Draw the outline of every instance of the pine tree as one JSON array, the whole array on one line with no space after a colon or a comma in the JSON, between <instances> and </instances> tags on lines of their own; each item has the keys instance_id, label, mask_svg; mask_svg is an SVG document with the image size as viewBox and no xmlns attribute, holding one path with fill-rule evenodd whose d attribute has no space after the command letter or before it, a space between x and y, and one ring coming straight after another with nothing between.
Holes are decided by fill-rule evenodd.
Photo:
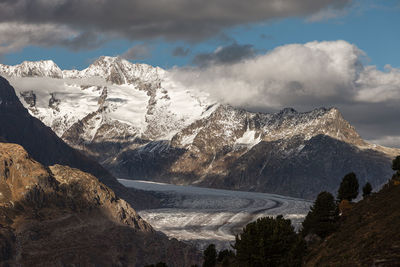
<instances>
[{"instance_id":1,"label":"pine tree","mask_svg":"<svg viewBox=\"0 0 400 267\"><path fill-rule=\"evenodd\" d=\"M234 252L231 250L226 249L224 250L219 251L217 259L218 262L222 262L224 258L228 257L232 257L234 256Z\"/></svg>"},{"instance_id":2,"label":"pine tree","mask_svg":"<svg viewBox=\"0 0 400 267\"><path fill-rule=\"evenodd\" d=\"M399 174L400 170L400 155L396 157L392 162L392 169L398 172Z\"/></svg>"},{"instance_id":3,"label":"pine tree","mask_svg":"<svg viewBox=\"0 0 400 267\"><path fill-rule=\"evenodd\" d=\"M400 156L397 156L392 162L392 169L397 172L395 172L392 177L392 181L394 185L398 186L400 183Z\"/></svg>"},{"instance_id":4,"label":"pine tree","mask_svg":"<svg viewBox=\"0 0 400 267\"><path fill-rule=\"evenodd\" d=\"M214 267L216 264L217 258L217 254L216 249L214 244L210 244L206 249L204 252L204 258L203 267Z\"/></svg>"},{"instance_id":5,"label":"pine tree","mask_svg":"<svg viewBox=\"0 0 400 267\"><path fill-rule=\"evenodd\" d=\"M364 198L368 197L371 193L372 191L372 187L370 183L368 181L362 189L363 191L363 198Z\"/></svg>"},{"instance_id":6,"label":"pine tree","mask_svg":"<svg viewBox=\"0 0 400 267\"><path fill-rule=\"evenodd\" d=\"M340 185L337 198L338 198L339 202L343 200L346 200L351 201L357 197L359 192L359 184L355 173L352 172L344 176Z\"/></svg>"},{"instance_id":7,"label":"pine tree","mask_svg":"<svg viewBox=\"0 0 400 267\"><path fill-rule=\"evenodd\" d=\"M218 263L219 263L223 266L221 267L230 266L232 261L234 260L235 256L234 252L231 250L226 249L224 250L219 251L217 259Z\"/></svg>"},{"instance_id":8,"label":"pine tree","mask_svg":"<svg viewBox=\"0 0 400 267\"><path fill-rule=\"evenodd\" d=\"M324 238L329 235L337 229L338 212L338 208L335 202L335 200L332 194L328 192L321 192L318 196L302 224L303 228L302 233L304 237L308 234L315 234L322 238Z\"/></svg>"},{"instance_id":9,"label":"pine tree","mask_svg":"<svg viewBox=\"0 0 400 267\"><path fill-rule=\"evenodd\" d=\"M255 267L270 266L301 266L302 258L305 251L305 245L303 240L295 232L290 220L286 220L280 215L275 218L269 217L260 218L255 222L249 224L243 229L243 233L236 236L236 240L233 247L236 251L236 259L240 267L241 266Z\"/></svg>"}]
</instances>

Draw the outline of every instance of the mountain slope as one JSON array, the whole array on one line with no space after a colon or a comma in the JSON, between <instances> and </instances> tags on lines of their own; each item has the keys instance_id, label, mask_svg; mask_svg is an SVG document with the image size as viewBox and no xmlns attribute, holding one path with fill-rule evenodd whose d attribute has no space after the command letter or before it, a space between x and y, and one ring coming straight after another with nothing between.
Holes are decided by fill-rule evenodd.
<instances>
[{"instance_id":1,"label":"mountain slope","mask_svg":"<svg viewBox=\"0 0 400 267\"><path fill-rule=\"evenodd\" d=\"M306 266L399 266L400 262L400 233L397 228L400 223L400 186L390 185L386 185L379 193L373 193L370 197L355 204L347 216L341 223L339 230L333 234L324 242L315 247L308 256Z\"/></svg>"},{"instance_id":2,"label":"mountain slope","mask_svg":"<svg viewBox=\"0 0 400 267\"><path fill-rule=\"evenodd\" d=\"M139 205L146 196L142 196L140 192L134 192L127 189L117 182L117 181L110 173L94 160L90 159L68 145L55 134L51 129L47 127L39 120L31 116L21 103L10 85L6 79L0 77L0 141L19 144L23 146L34 159L46 166L56 164L66 165L77 168L90 173L99 178L101 182L111 187L116 192L118 196L122 197L131 203ZM150 204L153 200L149 196Z\"/></svg>"},{"instance_id":3,"label":"mountain slope","mask_svg":"<svg viewBox=\"0 0 400 267\"><path fill-rule=\"evenodd\" d=\"M189 266L199 261L199 257L196 251L187 245L174 240L170 240L164 235L154 231L152 227L138 216L136 212L123 200L118 198L111 189L99 182L96 177L78 170L59 165L45 167L33 160L21 146L14 144L0 143L0 252L1 264L7 266L139 266L161 261L167 262L171 266Z\"/></svg>"},{"instance_id":4,"label":"mountain slope","mask_svg":"<svg viewBox=\"0 0 400 267\"><path fill-rule=\"evenodd\" d=\"M345 121L337 109L319 109L306 113L298 113L293 110L285 110L276 114L255 114L221 105L210 117L194 123L180 132L168 143L153 142L137 149L122 152L115 161L123 164L104 164L119 177L143 179L143 177L150 177L154 180L182 184L192 183L204 186L275 193L311 199L326 188L335 193L342 177L352 171L358 173L361 184L369 181L377 188L386 181L380 174L389 175L391 156L365 143L350 124Z\"/></svg>"},{"instance_id":5,"label":"mountain slope","mask_svg":"<svg viewBox=\"0 0 400 267\"><path fill-rule=\"evenodd\" d=\"M345 171L356 171L362 180L369 181L376 187L385 182L375 173L385 173L393 156L399 153L398 149L385 148L366 143L335 108L320 108L309 112L301 113L289 108L273 114L251 112L215 102L206 93L189 91L174 79L174 75L168 71L142 64L134 64L119 58L101 57L84 70L62 71L62 77L56 76L42 64L31 62L31 67L37 73L44 73L41 77L36 76L11 75L10 80L16 88L19 97L31 114L37 117L54 130L68 144L94 158L116 176L126 178L144 179L182 184L191 184L288 194L298 197L314 198L322 189L319 185L328 184L331 192L335 192ZM25 65L9 67L14 69L13 73L24 73ZM309 166L304 170L294 168L292 164ZM355 170L349 170L350 163L355 163ZM342 157L334 155L347 155Z\"/></svg>"}]
</instances>

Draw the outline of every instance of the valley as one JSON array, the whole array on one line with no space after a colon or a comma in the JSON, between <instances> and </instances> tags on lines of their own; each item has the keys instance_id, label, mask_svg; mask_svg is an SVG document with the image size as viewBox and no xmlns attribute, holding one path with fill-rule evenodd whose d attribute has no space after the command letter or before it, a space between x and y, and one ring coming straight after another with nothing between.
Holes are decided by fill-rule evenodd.
<instances>
[{"instance_id":1,"label":"valley","mask_svg":"<svg viewBox=\"0 0 400 267\"><path fill-rule=\"evenodd\" d=\"M400 24L400 1L316 0L193 1L87 0L0 0L0 267L65 267L290 267L349 266L400 267L400 90L400 42L395 25Z\"/></svg>"}]
</instances>

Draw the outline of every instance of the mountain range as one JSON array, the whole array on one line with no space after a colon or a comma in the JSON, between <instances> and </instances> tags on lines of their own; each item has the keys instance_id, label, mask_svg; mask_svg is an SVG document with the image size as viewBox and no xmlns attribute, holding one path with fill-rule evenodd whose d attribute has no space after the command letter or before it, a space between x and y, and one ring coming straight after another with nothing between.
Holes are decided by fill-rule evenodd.
<instances>
[{"instance_id":1,"label":"mountain range","mask_svg":"<svg viewBox=\"0 0 400 267\"><path fill-rule=\"evenodd\" d=\"M84 70L62 70L52 61L27 62L14 66L0 65L0 74L8 78L17 91L17 95L30 114L39 119L68 144L97 161L116 177L223 188L267 192L312 199L322 190L336 191L342 177L347 173L353 171L358 175L361 185L368 181L375 187L382 185L390 176L390 164L393 157L400 153L399 149L393 149L367 143L343 117L337 108L319 108L303 114L289 107L277 113L255 113L218 102L205 92L189 90L176 79L170 71L144 64L134 64L117 57L101 57Z\"/></svg>"}]
</instances>

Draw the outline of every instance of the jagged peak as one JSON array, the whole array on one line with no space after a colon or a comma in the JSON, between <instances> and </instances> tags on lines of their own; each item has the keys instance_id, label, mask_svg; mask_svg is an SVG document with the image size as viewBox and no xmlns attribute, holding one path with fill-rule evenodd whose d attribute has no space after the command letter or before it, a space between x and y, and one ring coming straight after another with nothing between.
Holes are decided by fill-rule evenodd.
<instances>
[{"instance_id":1,"label":"jagged peak","mask_svg":"<svg viewBox=\"0 0 400 267\"><path fill-rule=\"evenodd\" d=\"M41 60L39 61L24 61L17 65L12 66L4 65L0 65L0 74L12 77L44 77L59 78L63 78L62 70L58 66L54 61L50 60Z\"/></svg>"},{"instance_id":2,"label":"jagged peak","mask_svg":"<svg viewBox=\"0 0 400 267\"><path fill-rule=\"evenodd\" d=\"M26 66L30 67L37 66L45 66L59 68L57 64L52 60L45 60L33 61L29 61L25 60L19 64L13 65L8 65L0 64L0 65L5 66L17 68L16 67Z\"/></svg>"},{"instance_id":3,"label":"jagged peak","mask_svg":"<svg viewBox=\"0 0 400 267\"><path fill-rule=\"evenodd\" d=\"M125 68L129 68L140 67L150 69L161 69L158 67L154 67L150 65L142 63L133 63L119 56L114 56L116 57L110 56L100 56L100 57L93 61L93 62L88 68L94 67L97 66L102 66L107 68L114 67Z\"/></svg>"},{"instance_id":4,"label":"jagged peak","mask_svg":"<svg viewBox=\"0 0 400 267\"><path fill-rule=\"evenodd\" d=\"M39 61L23 61L22 63L12 66L8 66L11 68L17 69L21 69L21 71L29 69L38 69L44 71L49 71L54 70L58 72L61 72L61 70L57 64L52 60L41 60Z\"/></svg>"},{"instance_id":5,"label":"jagged peak","mask_svg":"<svg viewBox=\"0 0 400 267\"><path fill-rule=\"evenodd\" d=\"M331 107L327 108L328 107L322 107L316 108L310 111L300 112L291 107L287 107L271 115L274 115L280 117L291 116L289 115L296 116L304 116L315 117L328 116L333 118L334 117L338 117L343 118L343 117L339 110L335 107Z\"/></svg>"},{"instance_id":6,"label":"jagged peak","mask_svg":"<svg viewBox=\"0 0 400 267\"><path fill-rule=\"evenodd\" d=\"M100 56L100 57L93 61L93 62L89 67L93 65L111 65L123 62L126 63L131 63L125 60L120 57L102 56Z\"/></svg>"},{"instance_id":7,"label":"jagged peak","mask_svg":"<svg viewBox=\"0 0 400 267\"><path fill-rule=\"evenodd\" d=\"M346 122L348 125L352 127L349 122L345 119L339 109L335 107L329 107L331 108L326 108L320 109L323 114L323 116L329 119L334 120L338 120ZM318 110L313 110L316 111Z\"/></svg>"},{"instance_id":8,"label":"jagged peak","mask_svg":"<svg viewBox=\"0 0 400 267\"><path fill-rule=\"evenodd\" d=\"M97 76L104 77L106 80L115 84L126 84L133 83L139 79L140 80L146 82L150 82L159 80L160 76L164 70L158 67L154 67L146 64L132 63L120 57L101 56L92 63L88 68L81 71L76 74L72 74L80 77Z\"/></svg>"},{"instance_id":9,"label":"jagged peak","mask_svg":"<svg viewBox=\"0 0 400 267\"><path fill-rule=\"evenodd\" d=\"M54 67L59 68L57 64L52 60L41 60L37 61L24 61L20 64L18 65L27 66L43 66Z\"/></svg>"},{"instance_id":10,"label":"jagged peak","mask_svg":"<svg viewBox=\"0 0 400 267\"><path fill-rule=\"evenodd\" d=\"M120 57L102 56L97 59L85 69L81 70L61 70L55 62L51 60L29 61L24 61L20 64L11 66L9 65L0 64L0 74L10 77L40 77L63 78L84 78L96 76L105 78L109 81L117 84L130 83L139 79L146 82L157 81L161 75L165 72L163 69L146 64L138 63L132 63L129 61Z\"/></svg>"},{"instance_id":11,"label":"jagged peak","mask_svg":"<svg viewBox=\"0 0 400 267\"><path fill-rule=\"evenodd\" d=\"M245 114L247 114L251 116L258 115L265 118L269 120L272 119L294 119L302 117L303 118L313 119L320 118L326 116L337 119L338 118L344 119L342 115L339 110L335 107L328 107L330 108L322 107L316 108L310 111L300 112L291 107L286 107L279 111L274 113L262 112L255 112L249 111L244 108L235 107L228 104L220 104L216 110L217 113L235 112Z\"/></svg>"}]
</instances>

